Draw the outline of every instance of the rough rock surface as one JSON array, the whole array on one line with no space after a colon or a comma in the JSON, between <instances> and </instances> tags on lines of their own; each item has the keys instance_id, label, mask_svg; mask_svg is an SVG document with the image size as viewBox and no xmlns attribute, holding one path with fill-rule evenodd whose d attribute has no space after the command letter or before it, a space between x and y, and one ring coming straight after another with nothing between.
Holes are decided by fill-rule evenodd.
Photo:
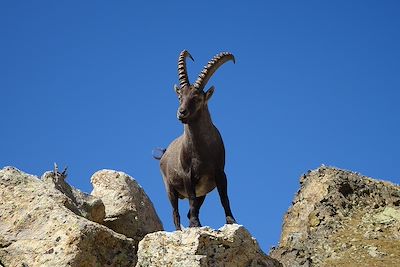
<instances>
[{"instance_id":1,"label":"rough rock surface","mask_svg":"<svg viewBox=\"0 0 400 267\"><path fill-rule=\"evenodd\" d=\"M182 231L171 232L158 232L149 234L139 243L137 267L145 267L149 266L156 267L174 267L172 266L199 267L207 266L212 267L235 267L264 266L269 267L282 266L279 262L269 257L262 252L256 241L243 226L235 224L233 225L226 225L218 230L213 230L207 227L197 228L189 228Z\"/></svg>"},{"instance_id":2,"label":"rough rock surface","mask_svg":"<svg viewBox=\"0 0 400 267\"><path fill-rule=\"evenodd\" d=\"M400 187L389 182L379 181L351 172L323 166L303 176L300 181L301 186L290 208L284 218L283 228L279 246L271 251L271 256L288 266L400 266Z\"/></svg>"},{"instance_id":3,"label":"rough rock surface","mask_svg":"<svg viewBox=\"0 0 400 267\"><path fill-rule=\"evenodd\" d=\"M84 202L77 201L78 205L74 206L76 199L73 194L67 197L60 191L34 176L26 174L12 167L6 167L0 171L0 265L7 266L126 266L132 266L136 265L135 241L111 230L104 226L82 217L80 213L84 210L79 204ZM93 205L97 207L98 203Z\"/></svg>"},{"instance_id":4,"label":"rough rock surface","mask_svg":"<svg viewBox=\"0 0 400 267\"><path fill-rule=\"evenodd\" d=\"M49 171L44 173L41 178L44 183L45 181L45 186L48 190L53 192L52 197L57 201L72 211L76 214L84 217L90 220L95 222L102 223L105 217L105 207L102 201L98 198L92 196L70 186L65 180L66 176L56 171Z\"/></svg>"},{"instance_id":5,"label":"rough rock surface","mask_svg":"<svg viewBox=\"0 0 400 267\"><path fill-rule=\"evenodd\" d=\"M119 233L135 239L139 242L147 233L163 230L162 224L154 208L152 203L140 185L131 177L124 173L111 170L102 170L97 172L92 176L91 180L93 187L92 195L101 199L105 206L106 217L103 224Z\"/></svg>"}]
</instances>

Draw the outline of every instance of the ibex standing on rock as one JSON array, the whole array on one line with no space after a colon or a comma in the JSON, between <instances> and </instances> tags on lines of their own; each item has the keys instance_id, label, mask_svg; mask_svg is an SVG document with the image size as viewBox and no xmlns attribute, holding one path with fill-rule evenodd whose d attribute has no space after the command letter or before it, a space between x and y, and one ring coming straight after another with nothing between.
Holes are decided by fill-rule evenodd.
<instances>
[{"instance_id":1,"label":"ibex standing on rock","mask_svg":"<svg viewBox=\"0 0 400 267\"><path fill-rule=\"evenodd\" d=\"M217 187L222 205L225 211L226 223L230 224L236 223L231 211L227 191L227 179L224 171L225 159L225 151L223 142L219 132L212 122L207 104L214 91L214 86L204 93L203 89L216 70L223 64L229 60L236 61L231 53L221 53L215 56L203 69L195 83L190 85L186 67L186 57L193 59L189 52L185 50L180 53L178 64L179 86L174 85L180 104L177 113L177 117L184 125L184 133L170 144L161 158L160 166L167 193L172 206L174 223L177 230L181 230L178 206L178 198L188 198L190 207L188 215L190 222L189 227L200 227L199 210L207 194Z\"/></svg>"}]
</instances>

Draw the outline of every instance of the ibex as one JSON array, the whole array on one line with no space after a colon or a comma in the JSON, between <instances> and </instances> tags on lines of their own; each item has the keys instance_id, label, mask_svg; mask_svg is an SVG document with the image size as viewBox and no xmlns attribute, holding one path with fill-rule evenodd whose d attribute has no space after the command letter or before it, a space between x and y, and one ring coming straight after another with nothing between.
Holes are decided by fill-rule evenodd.
<instances>
[{"instance_id":1,"label":"ibex","mask_svg":"<svg viewBox=\"0 0 400 267\"><path fill-rule=\"evenodd\" d=\"M213 86L205 92L204 87L217 69L226 62L231 60L235 63L234 56L230 53L225 52L217 55L205 66L195 83L190 85L186 67L186 56L194 61L188 51L184 50L180 53L178 64L179 87L175 85L175 91L178 95L179 105L177 112L177 117L184 125L184 134L174 140L165 151L160 160L160 166L167 193L173 209L173 218L176 229L181 230L178 199L188 198L190 207L187 217L190 221L189 227L200 227L199 210L205 199L207 193L217 187L226 218L226 223L231 224L236 222L232 214L227 193L227 179L224 171L225 159L225 148L219 131L213 124L207 104L214 92Z\"/></svg>"}]
</instances>

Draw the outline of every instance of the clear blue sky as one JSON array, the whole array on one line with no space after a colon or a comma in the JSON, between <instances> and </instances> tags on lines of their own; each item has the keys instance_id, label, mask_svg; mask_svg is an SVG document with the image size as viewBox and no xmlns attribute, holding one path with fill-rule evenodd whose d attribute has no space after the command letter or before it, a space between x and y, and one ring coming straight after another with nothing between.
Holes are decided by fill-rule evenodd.
<instances>
[{"instance_id":1,"label":"clear blue sky","mask_svg":"<svg viewBox=\"0 0 400 267\"><path fill-rule=\"evenodd\" d=\"M90 177L95 171L106 168L124 171L136 178L150 196L167 231L173 230L170 204L167 199L157 161L151 157L153 147L165 147L182 132L182 126L175 116L178 103L172 86L177 82L177 61L180 50L188 49L196 61L187 63L192 82L209 59L218 52L231 51L238 62L223 65L208 84L217 87L209 105L213 120L221 131L227 150L227 171L232 208L238 222L246 226L266 251L279 240L282 218L299 186L300 175L323 164L356 171L365 175L400 183L400 5L398 1L257 1L251 5L241 1L180 1L1 1L0 6L0 89L1 95L0 166L12 165L26 172L39 175L52 168L53 162L69 167L69 183L84 191L91 192ZM224 224L224 214L216 192L207 197L201 212L201 223L217 228ZM189 225L186 219L187 203L180 202L183 225Z\"/></svg>"}]
</instances>

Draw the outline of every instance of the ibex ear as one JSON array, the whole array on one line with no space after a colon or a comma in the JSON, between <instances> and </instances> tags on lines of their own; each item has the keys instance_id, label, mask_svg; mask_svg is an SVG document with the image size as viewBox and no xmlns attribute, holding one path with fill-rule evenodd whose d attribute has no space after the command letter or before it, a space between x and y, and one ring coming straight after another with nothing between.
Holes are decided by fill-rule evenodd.
<instances>
[{"instance_id":1,"label":"ibex ear","mask_svg":"<svg viewBox=\"0 0 400 267\"><path fill-rule=\"evenodd\" d=\"M212 87L208 89L205 93L206 102L207 101L210 99L214 92L215 87L213 85Z\"/></svg>"},{"instance_id":2,"label":"ibex ear","mask_svg":"<svg viewBox=\"0 0 400 267\"><path fill-rule=\"evenodd\" d=\"M175 83L174 88L175 92L179 95L181 94L181 90Z\"/></svg>"}]
</instances>

